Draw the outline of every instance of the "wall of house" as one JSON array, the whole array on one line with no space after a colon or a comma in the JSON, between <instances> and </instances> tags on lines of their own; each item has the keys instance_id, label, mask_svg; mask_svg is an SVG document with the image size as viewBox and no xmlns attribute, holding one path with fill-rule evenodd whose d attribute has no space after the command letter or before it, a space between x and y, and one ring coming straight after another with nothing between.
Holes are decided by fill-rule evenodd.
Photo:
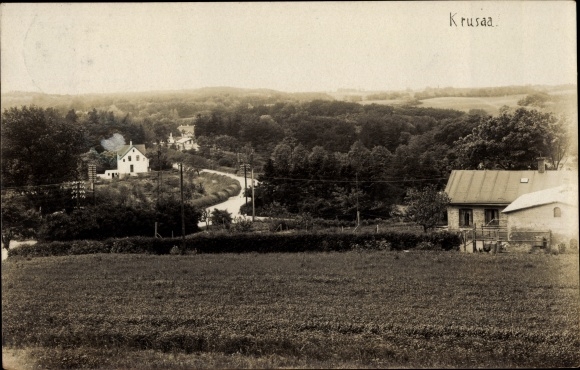
<instances>
[{"instance_id":1,"label":"wall of house","mask_svg":"<svg viewBox=\"0 0 580 370\"><path fill-rule=\"evenodd\" d=\"M106 170L104 174L97 174L97 177L104 179L109 179L118 178L119 174L117 170Z\"/></svg>"},{"instance_id":2,"label":"wall of house","mask_svg":"<svg viewBox=\"0 0 580 370\"><path fill-rule=\"evenodd\" d=\"M506 207L477 206L467 205L464 206L449 206L447 211L448 215L448 228L451 230L457 230L461 228L469 228L467 227L459 227L459 209L472 209L473 219L473 223L479 227L485 223L485 209L499 209L499 221L500 225L505 225L507 222L507 215L500 212Z\"/></svg>"},{"instance_id":3,"label":"wall of house","mask_svg":"<svg viewBox=\"0 0 580 370\"><path fill-rule=\"evenodd\" d=\"M517 229L530 230L551 230L551 246L556 246L560 243L565 243L567 246L572 238L578 240L578 208L562 203L554 203L507 213L508 227L508 234ZM559 207L561 211L561 217L554 217L554 207Z\"/></svg>"},{"instance_id":4,"label":"wall of house","mask_svg":"<svg viewBox=\"0 0 580 370\"><path fill-rule=\"evenodd\" d=\"M117 169L119 174L123 174L130 173L130 166L132 165L134 166L133 173L137 173L148 172L149 164L148 159L139 151L134 148L133 147L123 158L119 158L117 162ZM137 154L139 157L139 161L136 160ZM131 157L131 161L129 161L129 156Z\"/></svg>"}]
</instances>

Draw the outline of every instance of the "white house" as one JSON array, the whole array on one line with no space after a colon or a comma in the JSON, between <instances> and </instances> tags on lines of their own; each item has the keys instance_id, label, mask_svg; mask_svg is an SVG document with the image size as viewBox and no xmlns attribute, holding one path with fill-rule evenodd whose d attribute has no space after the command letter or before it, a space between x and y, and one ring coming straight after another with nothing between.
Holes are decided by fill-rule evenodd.
<instances>
[{"instance_id":1,"label":"white house","mask_svg":"<svg viewBox=\"0 0 580 370\"><path fill-rule=\"evenodd\" d=\"M192 138L195 136L194 132L195 126L193 125L180 125L177 129L180 131L183 137L188 137Z\"/></svg>"},{"instance_id":2,"label":"white house","mask_svg":"<svg viewBox=\"0 0 580 370\"><path fill-rule=\"evenodd\" d=\"M175 145L177 150L188 150L193 149L197 150L200 146L195 142L194 135L194 130L195 126L191 125L182 125L177 128L183 136L177 137L173 137L172 133L170 133L167 142L170 145Z\"/></svg>"},{"instance_id":3,"label":"white house","mask_svg":"<svg viewBox=\"0 0 580 370\"><path fill-rule=\"evenodd\" d=\"M556 245L560 243L568 244L573 239L578 240L578 188L574 185L565 185L522 195L502 211L507 217L507 223L508 233L512 234L522 229L551 230L551 239L552 245Z\"/></svg>"},{"instance_id":4,"label":"white house","mask_svg":"<svg viewBox=\"0 0 580 370\"><path fill-rule=\"evenodd\" d=\"M118 170L106 170L104 174L97 174L98 177L104 179L106 179L119 178L119 174Z\"/></svg>"},{"instance_id":5,"label":"white house","mask_svg":"<svg viewBox=\"0 0 580 370\"><path fill-rule=\"evenodd\" d=\"M125 174L134 175L138 173L149 172L149 161L145 154L146 152L145 145L141 144L133 145L131 141L129 145L125 145L118 150L117 151L117 170L119 175L121 176Z\"/></svg>"},{"instance_id":6,"label":"white house","mask_svg":"<svg viewBox=\"0 0 580 370\"><path fill-rule=\"evenodd\" d=\"M98 174L97 177L104 179L109 179L118 178L129 175L130 176L134 176L139 173L145 173L149 171L149 161L145 154L146 152L145 145L141 144L133 145L131 140L129 145L124 145L116 151L117 155L117 169L113 170L106 170L104 174Z\"/></svg>"}]
</instances>

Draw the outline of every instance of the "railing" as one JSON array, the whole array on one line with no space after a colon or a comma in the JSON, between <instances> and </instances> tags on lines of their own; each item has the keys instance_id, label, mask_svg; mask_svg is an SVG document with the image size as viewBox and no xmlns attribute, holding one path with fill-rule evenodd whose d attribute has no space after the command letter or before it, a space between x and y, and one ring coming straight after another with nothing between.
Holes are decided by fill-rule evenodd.
<instances>
[{"instance_id":1,"label":"railing","mask_svg":"<svg viewBox=\"0 0 580 370\"><path fill-rule=\"evenodd\" d=\"M510 242L519 243L531 244L533 246L542 247L546 247L550 246L551 240L551 231L549 230L538 231L522 230L512 230L508 237Z\"/></svg>"},{"instance_id":2,"label":"railing","mask_svg":"<svg viewBox=\"0 0 580 370\"><path fill-rule=\"evenodd\" d=\"M507 226L501 225L494 226L477 226L475 225L471 228L464 228L459 230L462 246L465 250L470 246L475 252L476 244L483 245L484 250L488 246L498 242L503 242L528 244L533 247L548 248L551 243L551 230L535 230L515 229L508 233Z\"/></svg>"}]
</instances>

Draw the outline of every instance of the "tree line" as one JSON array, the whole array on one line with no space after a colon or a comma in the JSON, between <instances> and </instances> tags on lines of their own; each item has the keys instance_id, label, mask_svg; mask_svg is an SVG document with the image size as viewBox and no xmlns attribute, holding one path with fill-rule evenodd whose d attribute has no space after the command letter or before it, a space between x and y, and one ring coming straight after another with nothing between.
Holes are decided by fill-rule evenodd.
<instances>
[{"instance_id":1,"label":"tree line","mask_svg":"<svg viewBox=\"0 0 580 370\"><path fill-rule=\"evenodd\" d=\"M2 114L2 189L34 186L34 197L42 198L42 187L85 178L87 161L97 162L99 173L116 165L114 152L106 148L106 143L118 134L127 142L144 143L149 150L157 145L162 156L157 161L157 149L148 154L152 167L161 168L177 161L203 166L211 162L236 168L241 160L246 162L250 151L256 172L261 172L260 185L256 190L256 203L260 206L279 204L294 212L309 212L319 217L352 219L358 210L366 218L385 218L391 215L393 205L402 203L409 189L430 185L441 191L452 169L535 169L537 156L547 157L554 170L570 149L569 121L564 117L529 108L502 109L498 116L493 117L478 109L466 113L448 109L423 108L412 106L361 105L357 103L326 100L299 101L282 99L271 103L253 105L246 102L229 106L218 105L209 111L199 112L185 123L178 112L170 111L155 118L143 118L94 108L86 111L71 109L65 114L56 109L32 106L6 109ZM171 134L178 136L177 126L186 123L194 124L200 150L196 153L180 153L158 145Z\"/></svg>"}]
</instances>

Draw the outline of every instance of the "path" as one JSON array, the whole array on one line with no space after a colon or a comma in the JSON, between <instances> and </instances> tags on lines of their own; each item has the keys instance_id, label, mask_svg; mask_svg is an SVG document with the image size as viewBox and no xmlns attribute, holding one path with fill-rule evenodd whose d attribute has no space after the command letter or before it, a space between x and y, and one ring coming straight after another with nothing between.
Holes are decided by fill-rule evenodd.
<instances>
[{"instance_id":1,"label":"path","mask_svg":"<svg viewBox=\"0 0 580 370\"><path fill-rule=\"evenodd\" d=\"M33 240L17 241L14 240L10 242L10 249L11 249L15 248L21 245L30 244L35 244L37 240ZM8 256L8 252L2 245L1 250L1 258L3 262Z\"/></svg>"},{"instance_id":2,"label":"path","mask_svg":"<svg viewBox=\"0 0 580 370\"><path fill-rule=\"evenodd\" d=\"M204 169L199 172L204 172L217 174L227 176L236 180L239 182L242 189L239 195L231 197L226 201L213 206L207 208L208 214L210 214L215 209L224 210L232 214L232 218L239 217L247 218L251 218L251 215L247 216L240 214L240 207L245 204L244 189L244 177L238 176L231 174L223 172L212 170ZM206 226L206 222L199 222L198 226L201 228ZM247 182L249 189L251 186L251 179L252 178L248 177ZM248 198L248 203L251 204L251 198ZM257 186L258 181L254 179L254 182ZM208 223L211 225L211 222Z\"/></svg>"}]
</instances>

